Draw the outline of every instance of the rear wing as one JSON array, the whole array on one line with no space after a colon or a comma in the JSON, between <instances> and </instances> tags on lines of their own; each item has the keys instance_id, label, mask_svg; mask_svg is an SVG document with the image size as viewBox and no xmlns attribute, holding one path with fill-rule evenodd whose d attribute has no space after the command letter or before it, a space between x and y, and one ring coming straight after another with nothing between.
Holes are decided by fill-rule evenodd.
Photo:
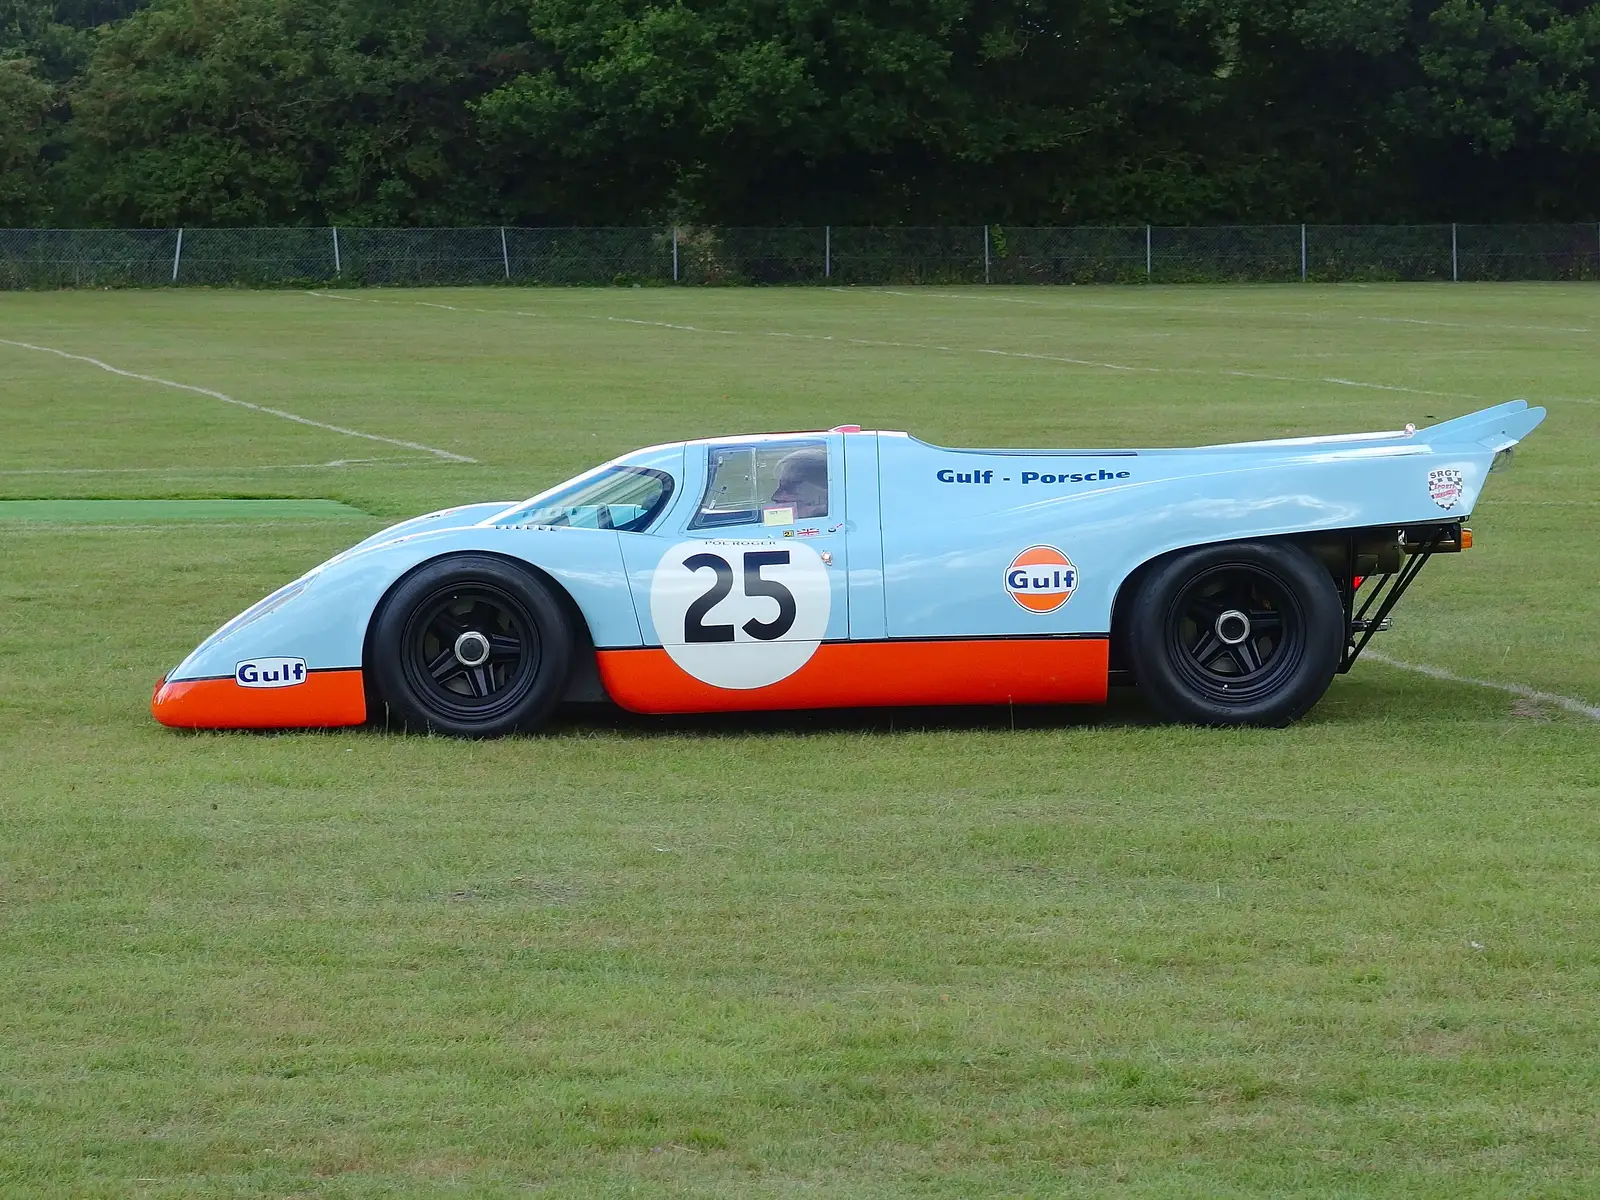
<instances>
[{"instance_id":1,"label":"rear wing","mask_svg":"<svg viewBox=\"0 0 1600 1200\"><path fill-rule=\"evenodd\" d=\"M1451 453L1469 449L1487 449L1493 454L1512 447L1536 427L1546 417L1544 408L1532 408L1523 400L1514 400L1420 429L1410 425L1403 429L1330 435L1316 435L1220 444L1194 448L1202 452L1251 450L1270 453L1301 448L1316 450L1340 449L1357 446L1407 446L1419 453L1422 446L1439 453Z\"/></svg>"},{"instance_id":2,"label":"rear wing","mask_svg":"<svg viewBox=\"0 0 1600 1200\"><path fill-rule=\"evenodd\" d=\"M1525 400L1515 400L1471 413L1415 431L1416 440L1441 451L1474 446L1496 453L1513 447L1544 420L1547 411L1541 407L1530 407Z\"/></svg>"}]
</instances>

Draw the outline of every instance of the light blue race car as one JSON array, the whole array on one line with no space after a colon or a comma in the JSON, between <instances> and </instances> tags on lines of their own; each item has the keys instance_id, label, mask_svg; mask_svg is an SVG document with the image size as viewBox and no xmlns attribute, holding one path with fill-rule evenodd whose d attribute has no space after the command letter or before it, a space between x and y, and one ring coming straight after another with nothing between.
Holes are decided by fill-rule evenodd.
<instances>
[{"instance_id":1,"label":"light blue race car","mask_svg":"<svg viewBox=\"0 0 1600 1200\"><path fill-rule=\"evenodd\" d=\"M1111 682L1134 682L1166 719L1209 725L1284 725L1305 713L1355 660L1427 560L1471 545L1465 525L1492 466L1545 417L1518 400L1422 429L1159 450L949 449L899 433L858 429L716 438L638 449L526 501L465 505L403 522L330 559L225 624L159 683L151 707L161 723L188 728L329 727L383 718L415 729L478 737L538 728L561 702L608 701L642 714L900 705L1101 703Z\"/></svg>"}]
</instances>

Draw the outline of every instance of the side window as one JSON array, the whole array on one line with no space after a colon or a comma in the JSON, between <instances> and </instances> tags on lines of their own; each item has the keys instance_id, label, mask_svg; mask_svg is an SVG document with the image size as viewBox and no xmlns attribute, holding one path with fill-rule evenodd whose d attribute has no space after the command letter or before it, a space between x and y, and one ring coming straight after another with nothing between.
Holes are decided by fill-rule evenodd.
<instances>
[{"instance_id":1,"label":"side window","mask_svg":"<svg viewBox=\"0 0 1600 1200\"><path fill-rule=\"evenodd\" d=\"M825 517L829 514L829 488L827 447L823 442L791 442L776 444L710 447L706 490L690 528L707 528L738 524L791 525L797 521Z\"/></svg>"}]
</instances>

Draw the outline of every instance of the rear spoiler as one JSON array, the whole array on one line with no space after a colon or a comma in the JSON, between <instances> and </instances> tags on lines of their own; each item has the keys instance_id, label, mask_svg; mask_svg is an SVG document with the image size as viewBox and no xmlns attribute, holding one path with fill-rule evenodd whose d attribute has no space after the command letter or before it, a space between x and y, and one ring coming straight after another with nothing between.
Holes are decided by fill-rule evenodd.
<instances>
[{"instance_id":1,"label":"rear spoiler","mask_svg":"<svg viewBox=\"0 0 1600 1200\"><path fill-rule=\"evenodd\" d=\"M1530 407L1525 400L1514 400L1417 430L1414 437L1417 441L1438 449L1475 445L1495 453L1516 445L1544 420L1547 411L1541 407Z\"/></svg>"}]
</instances>

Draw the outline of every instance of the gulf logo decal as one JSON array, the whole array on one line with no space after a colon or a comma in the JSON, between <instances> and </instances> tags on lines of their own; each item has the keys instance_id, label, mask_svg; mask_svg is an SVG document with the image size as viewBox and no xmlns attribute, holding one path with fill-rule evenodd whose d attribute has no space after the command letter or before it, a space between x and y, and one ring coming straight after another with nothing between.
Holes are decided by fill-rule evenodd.
<instances>
[{"instance_id":1,"label":"gulf logo decal","mask_svg":"<svg viewBox=\"0 0 1600 1200\"><path fill-rule=\"evenodd\" d=\"M305 660L298 658L272 657L260 659L243 661L236 664L234 676L235 682L241 687L266 689L296 686L304 683L308 677Z\"/></svg>"},{"instance_id":2,"label":"gulf logo decal","mask_svg":"<svg viewBox=\"0 0 1600 1200\"><path fill-rule=\"evenodd\" d=\"M1037 545L1025 549L1012 560L1005 573L1005 589L1020 606L1034 613L1050 613L1063 606L1070 598L1077 585L1077 572L1071 560L1056 547L1045 545Z\"/></svg>"}]
</instances>

